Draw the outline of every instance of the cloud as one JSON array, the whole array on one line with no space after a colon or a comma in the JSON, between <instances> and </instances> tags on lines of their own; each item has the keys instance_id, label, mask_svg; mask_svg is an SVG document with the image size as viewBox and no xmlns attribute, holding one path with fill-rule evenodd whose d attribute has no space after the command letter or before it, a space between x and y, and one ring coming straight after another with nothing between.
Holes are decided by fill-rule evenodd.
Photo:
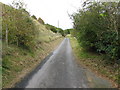
<instances>
[{"instance_id":1,"label":"cloud","mask_svg":"<svg viewBox=\"0 0 120 90\"><path fill-rule=\"evenodd\" d=\"M68 14L69 13L71 14L77 11L77 8L78 10L81 6L81 0L23 0L27 5L27 11L29 11L32 15L34 14L37 18L40 17L46 22L44 23L48 23L55 26L58 26L58 20L60 25L60 28L65 29L72 28L72 22L69 17ZM0 0L2 2L7 4L12 2L14 0Z\"/></svg>"}]
</instances>

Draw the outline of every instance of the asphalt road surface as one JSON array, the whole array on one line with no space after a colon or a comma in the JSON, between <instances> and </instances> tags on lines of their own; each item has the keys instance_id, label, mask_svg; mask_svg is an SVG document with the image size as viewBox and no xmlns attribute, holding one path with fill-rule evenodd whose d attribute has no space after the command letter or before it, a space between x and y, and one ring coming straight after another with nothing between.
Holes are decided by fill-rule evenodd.
<instances>
[{"instance_id":1,"label":"asphalt road surface","mask_svg":"<svg viewBox=\"0 0 120 90\"><path fill-rule=\"evenodd\" d=\"M72 52L72 49L70 44L70 40L67 38L65 38L56 50L53 52L47 57L43 61L37 68L23 79L20 83L16 84L16 87L29 88L90 88L89 83L87 75L88 75L94 78L95 80L95 76L90 73L87 72L88 74L86 75L86 69L83 68L79 66L78 65L76 62ZM96 76L96 78L95 82L98 86L95 87L111 87L109 83L105 80L101 79ZM98 84L96 83L99 82Z\"/></svg>"}]
</instances>

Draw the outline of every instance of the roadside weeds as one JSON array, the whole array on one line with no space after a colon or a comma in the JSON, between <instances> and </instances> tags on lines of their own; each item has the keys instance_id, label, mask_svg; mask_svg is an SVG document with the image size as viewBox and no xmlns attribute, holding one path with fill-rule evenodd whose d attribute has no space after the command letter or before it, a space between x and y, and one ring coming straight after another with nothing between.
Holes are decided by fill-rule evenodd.
<instances>
[{"instance_id":1,"label":"roadside weeds","mask_svg":"<svg viewBox=\"0 0 120 90\"><path fill-rule=\"evenodd\" d=\"M74 37L70 36L69 36L71 43L72 48L74 53L74 55L78 63L89 70L93 72L99 76L108 80L111 82L114 88L118 88L118 70L119 72L118 68L118 65L115 64L115 65L105 63L104 56L89 52L84 51L79 45L77 41Z\"/></svg>"},{"instance_id":2,"label":"roadside weeds","mask_svg":"<svg viewBox=\"0 0 120 90\"><path fill-rule=\"evenodd\" d=\"M40 48L39 46L37 51L35 51L35 54L24 51L20 52L22 51L16 53L15 51L14 56L8 57L8 58L12 60L12 64L11 62L12 65L10 69L9 71L9 69L3 73L3 88L10 88L14 87L15 84L20 81L30 72L35 69L37 65L52 51L60 44L63 39L63 37L50 41L52 42L48 42L40 43Z\"/></svg>"}]
</instances>

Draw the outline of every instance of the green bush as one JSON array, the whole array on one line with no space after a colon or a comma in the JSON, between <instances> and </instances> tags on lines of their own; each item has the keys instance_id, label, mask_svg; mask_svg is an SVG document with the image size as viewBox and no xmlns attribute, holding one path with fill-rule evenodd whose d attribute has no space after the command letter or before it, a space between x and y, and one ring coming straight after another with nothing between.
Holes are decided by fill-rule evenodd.
<instances>
[{"instance_id":1,"label":"green bush","mask_svg":"<svg viewBox=\"0 0 120 90\"><path fill-rule=\"evenodd\" d=\"M36 16L34 15L31 16L32 18L37 20Z\"/></svg>"},{"instance_id":2,"label":"green bush","mask_svg":"<svg viewBox=\"0 0 120 90\"><path fill-rule=\"evenodd\" d=\"M116 61L120 59L120 39L119 30L119 26L117 22L119 22L118 19L120 16L117 12L118 12L118 8L115 7L120 7L118 4L119 3L111 2L113 3L108 2L104 3L94 2L89 3L88 4L89 1L85 3L88 3L87 5L84 5L83 9L79 10L79 12L72 15L73 22L74 26L74 30L72 32L73 36L75 36L79 42L80 44L84 49L91 50L91 49L99 53L104 53L109 59L114 60Z\"/></svg>"},{"instance_id":3,"label":"green bush","mask_svg":"<svg viewBox=\"0 0 120 90\"><path fill-rule=\"evenodd\" d=\"M45 24L43 20L39 17L38 20L39 23L44 24Z\"/></svg>"},{"instance_id":4,"label":"green bush","mask_svg":"<svg viewBox=\"0 0 120 90\"><path fill-rule=\"evenodd\" d=\"M37 30L36 31L35 26L33 22L28 13L25 13L27 12L23 9L16 9L10 6L4 5L3 3L3 17L2 32L2 37L3 41L7 41L5 40L8 39L7 42L8 46L10 44L14 44L20 47L28 49L34 49L35 45L36 45L34 41L36 37L37 33L36 34ZM8 36L6 39L6 35ZM8 33L5 32L7 31Z\"/></svg>"},{"instance_id":5,"label":"green bush","mask_svg":"<svg viewBox=\"0 0 120 90\"><path fill-rule=\"evenodd\" d=\"M56 27L49 24L46 24L46 28L51 30L52 32L57 33L57 28Z\"/></svg>"}]
</instances>

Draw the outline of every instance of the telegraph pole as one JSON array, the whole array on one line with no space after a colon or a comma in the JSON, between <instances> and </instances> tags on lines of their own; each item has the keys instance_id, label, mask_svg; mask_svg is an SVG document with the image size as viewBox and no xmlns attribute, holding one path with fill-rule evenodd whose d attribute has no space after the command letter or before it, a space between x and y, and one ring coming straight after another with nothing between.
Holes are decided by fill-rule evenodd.
<instances>
[{"instance_id":1,"label":"telegraph pole","mask_svg":"<svg viewBox=\"0 0 120 90\"><path fill-rule=\"evenodd\" d=\"M58 21L58 29L59 27L59 19ZM59 33L59 30L56 32Z\"/></svg>"},{"instance_id":2,"label":"telegraph pole","mask_svg":"<svg viewBox=\"0 0 120 90\"><path fill-rule=\"evenodd\" d=\"M59 27L59 19L58 21L58 29Z\"/></svg>"}]
</instances>

